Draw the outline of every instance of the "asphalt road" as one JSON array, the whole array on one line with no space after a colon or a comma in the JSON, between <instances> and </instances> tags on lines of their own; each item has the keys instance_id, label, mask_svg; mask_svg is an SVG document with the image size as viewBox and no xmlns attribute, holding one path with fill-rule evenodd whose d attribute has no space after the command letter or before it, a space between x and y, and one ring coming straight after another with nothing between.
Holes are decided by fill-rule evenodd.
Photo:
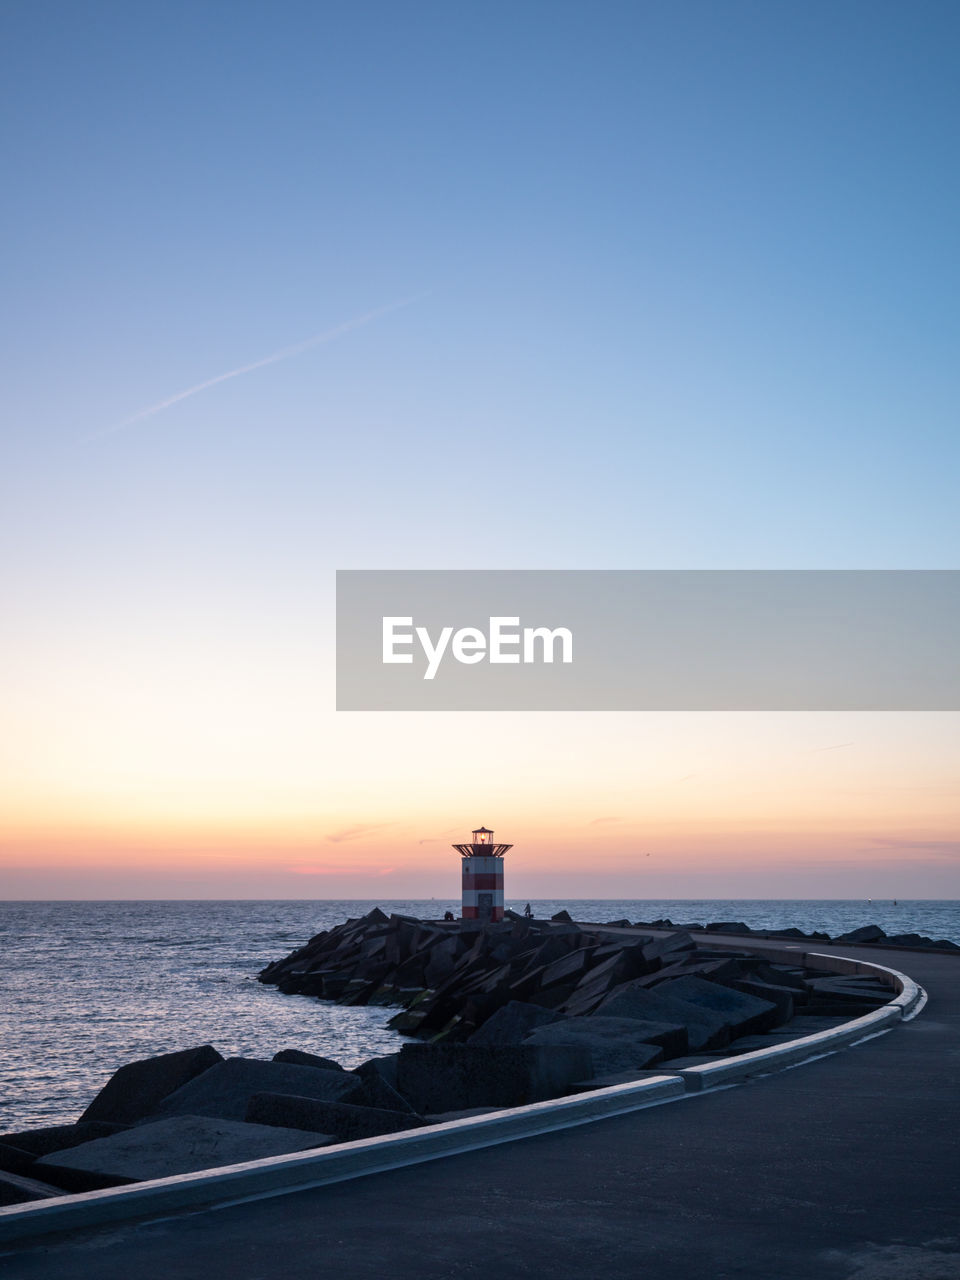
<instances>
[{"instance_id":1,"label":"asphalt road","mask_svg":"<svg viewBox=\"0 0 960 1280\"><path fill-rule=\"evenodd\" d=\"M960 956L822 946L818 950L868 959L905 971L927 988L930 1003L917 1019L852 1049L746 1084L574 1129L324 1188L152 1223L104 1228L26 1248L0 1259L4 1280L394 1280L512 1280L523 1276L556 1280L960 1280Z\"/></svg>"}]
</instances>

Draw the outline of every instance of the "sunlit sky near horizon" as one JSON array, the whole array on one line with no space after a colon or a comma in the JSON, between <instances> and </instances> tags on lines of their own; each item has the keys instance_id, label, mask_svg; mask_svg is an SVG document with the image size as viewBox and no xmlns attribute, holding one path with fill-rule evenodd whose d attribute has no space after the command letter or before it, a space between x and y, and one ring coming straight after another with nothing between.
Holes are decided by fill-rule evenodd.
<instances>
[{"instance_id":1,"label":"sunlit sky near horizon","mask_svg":"<svg viewBox=\"0 0 960 1280\"><path fill-rule=\"evenodd\" d=\"M363 4L197 0L156 5L9 0L0 10L4 174L0 518L0 895L14 897L444 897L457 893L458 860L447 846L482 821L512 842L512 891L534 897L960 897L957 714L337 714L333 709L333 593L336 568L955 568L957 558L960 14L953 3L847 2Z\"/></svg>"}]
</instances>

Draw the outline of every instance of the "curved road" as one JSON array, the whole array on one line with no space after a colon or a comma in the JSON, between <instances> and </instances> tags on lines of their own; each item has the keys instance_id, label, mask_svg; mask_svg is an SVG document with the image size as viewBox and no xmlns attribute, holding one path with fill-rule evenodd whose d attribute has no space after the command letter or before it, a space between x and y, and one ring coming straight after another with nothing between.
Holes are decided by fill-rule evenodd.
<instances>
[{"instance_id":1,"label":"curved road","mask_svg":"<svg viewBox=\"0 0 960 1280\"><path fill-rule=\"evenodd\" d=\"M36 1245L0 1259L4 1280L463 1280L530 1278L556 1280L960 1280L960 956L827 945L816 950L875 961L908 973L927 989L930 1002L918 1018L854 1048L750 1083L593 1124L329 1187L138 1226L123 1224Z\"/></svg>"}]
</instances>

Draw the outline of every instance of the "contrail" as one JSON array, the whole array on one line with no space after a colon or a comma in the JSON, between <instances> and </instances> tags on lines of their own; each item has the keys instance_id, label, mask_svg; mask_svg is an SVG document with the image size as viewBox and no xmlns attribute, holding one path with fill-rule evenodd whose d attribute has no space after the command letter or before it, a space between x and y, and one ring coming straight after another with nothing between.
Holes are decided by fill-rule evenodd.
<instances>
[{"instance_id":1,"label":"contrail","mask_svg":"<svg viewBox=\"0 0 960 1280\"><path fill-rule=\"evenodd\" d=\"M309 349L326 343L399 309L406 307L426 296L424 292L368 312L288 347L282 349L255 361L216 376L179 392L149 407L142 409L124 420L93 433L84 439L90 440L100 438L114 433L156 414L183 400L219 384L261 368L297 355Z\"/></svg>"}]
</instances>

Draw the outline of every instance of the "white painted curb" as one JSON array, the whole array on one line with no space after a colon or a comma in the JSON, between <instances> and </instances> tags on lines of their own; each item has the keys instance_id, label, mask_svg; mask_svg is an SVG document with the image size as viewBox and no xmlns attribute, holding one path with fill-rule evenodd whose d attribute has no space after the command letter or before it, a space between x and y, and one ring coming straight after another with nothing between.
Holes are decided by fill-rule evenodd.
<instances>
[{"instance_id":1,"label":"white painted curb","mask_svg":"<svg viewBox=\"0 0 960 1280\"><path fill-rule=\"evenodd\" d=\"M879 1009L833 1028L781 1044L733 1056L716 1062L678 1070L688 1089L698 1091L746 1079L833 1052L888 1028L919 1011L926 998L922 988L906 975L875 963L834 956L824 953L787 950L775 953L765 948L761 953L781 961L786 960L812 968L883 977L897 994L894 999ZM721 944L732 948L734 943ZM736 950L745 950L741 944Z\"/></svg>"},{"instance_id":2,"label":"white painted curb","mask_svg":"<svg viewBox=\"0 0 960 1280\"><path fill-rule=\"evenodd\" d=\"M398 1133L172 1177L0 1208L0 1245L23 1238L179 1210L197 1209L334 1183L570 1127L637 1110L684 1095L684 1085L676 1074L665 1074L640 1081Z\"/></svg>"},{"instance_id":3,"label":"white painted curb","mask_svg":"<svg viewBox=\"0 0 960 1280\"><path fill-rule=\"evenodd\" d=\"M684 1080L688 1089L698 1091L745 1079L832 1052L901 1021L901 1010L892 1003L873 1012L836 1027L777 1045L748 1052L714 1062L688 1068L682 1068L677 1072Z\"/></svg>"},{"instance_id":4,"label":"white painted curb","mask_svg":"<svg viewBox=\"0 0 960 1280\"><path fill-rule=\"evenodd\" d=\"M562 1098L369 1139L97 1191L0 1208L0 1247L18 1241L136 1218L158 1217L170 1212L198 1210L335 1183L571 1127L673 1101L822 1056L916 1016L926 1001L926 992L903 973L872 963L787 947L781 951L757 948L763 955L783 961L842 972L881 975L898 994L890 1003L871 1013L831 1029L777 1045L670 1073L668 1062L662 1075ZM717 939L719 945L747 951L750 943Z\"/></svg>"}]
</instances>

